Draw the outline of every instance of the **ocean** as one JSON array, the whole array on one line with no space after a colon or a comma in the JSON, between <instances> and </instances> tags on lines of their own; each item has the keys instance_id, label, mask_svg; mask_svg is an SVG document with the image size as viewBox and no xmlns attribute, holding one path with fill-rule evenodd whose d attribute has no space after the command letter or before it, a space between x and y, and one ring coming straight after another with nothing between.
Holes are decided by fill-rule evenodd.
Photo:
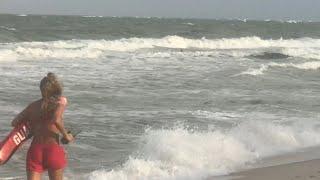
<instances>
[{"instance_id":1,"label":"ocean","mask_svg":"<svg viewBox=\"0 0 320 180\"><path fill-rule=\"evenodd\" d=\"M69 104L65 114L66 127L82 130L75 143L66 146L69 162L65 173L66 179L113 180L203 180L253 167L259 162L271 157L300 151L305 148L320 146L320 82L320 22L233 20L182 19L111 17L87 16L59 16L9 15L1 14L0 19L0 139L4 138L11 129L10 123L14 116L31 102L40 98L39 81L48 72L54 72L64 83L64 95L68 98ZM7 164L0 167L0 179L25 179L25 159L29 141L17 152Z\"/></svg>"}]
</instances>

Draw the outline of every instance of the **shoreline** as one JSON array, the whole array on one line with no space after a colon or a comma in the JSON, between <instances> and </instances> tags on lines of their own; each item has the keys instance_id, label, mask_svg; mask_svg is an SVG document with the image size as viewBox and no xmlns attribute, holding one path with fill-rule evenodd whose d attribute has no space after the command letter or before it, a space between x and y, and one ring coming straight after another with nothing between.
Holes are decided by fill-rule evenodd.
<instances>
[{"instance_id":1,"label":"shoreline","mask_svg":"<svg viewBox=\"0 0 320 180\"><path fill-rule=\"evenodd\" d=\"M303 149L299 151L281 155L270 157L262 160L255 163L253 168L248 169L243 169L237 172L232 173L224 176L213 176L206 179L209 180L309 180L320 180L320 147L311 147Z\"/></svg>"},{"instance_id":2,"label":"shoreline","mask_svg":"<svg viewBox=\"0 0 320 180\"><path fill-rule=\"evenodd\" d=\"M299 180L316 179L320 179L320 159L316 159L314 160L310 160L301 162L297 162L286 164L267 167L253 169L241 172L231 174L229 179L240 180L271 180L269 179L276 180Z\"/></svg>"}]
</instances>

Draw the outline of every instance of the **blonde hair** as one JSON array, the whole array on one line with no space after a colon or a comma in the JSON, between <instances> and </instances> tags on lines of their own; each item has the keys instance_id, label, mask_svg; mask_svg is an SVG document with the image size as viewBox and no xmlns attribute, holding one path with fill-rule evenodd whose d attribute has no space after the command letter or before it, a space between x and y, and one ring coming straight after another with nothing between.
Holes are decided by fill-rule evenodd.
<instances>
[{"instance_id":1,"label":"blonde hair","mask_svg":"<svg viewBox=\"0 0 320 180\"><path fill-rule=\"evenodd\" d=\"M40 89L42 96L41 112L41 116L42 118L46 118L51 115L52 115L52 112L56 109L57 105L58 99L62 94L63 89L62 88L62 84L58 79L54 73L49 72L41 81L40 84Z\"/></svg>"}]
</instances>

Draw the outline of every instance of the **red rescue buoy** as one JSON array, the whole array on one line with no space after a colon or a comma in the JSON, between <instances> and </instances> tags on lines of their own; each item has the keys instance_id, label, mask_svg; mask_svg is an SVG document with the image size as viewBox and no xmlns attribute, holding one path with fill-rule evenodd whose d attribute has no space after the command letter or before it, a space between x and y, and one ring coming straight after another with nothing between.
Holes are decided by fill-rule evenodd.
<instances>
[{"instance_id":1,"label":"red rescue buoy","mask_svg":"<svg viewBox=\"0 0 320 180\"><path fill-rule=\"evenodd\" d=\"M23 122L22 123L15 127L9 134L0 144L0 165L2 165L6 163L20 146L26 141L30 138L32 137L30 132L30 128L28 124Z\"/></svg>"}]
</instances>

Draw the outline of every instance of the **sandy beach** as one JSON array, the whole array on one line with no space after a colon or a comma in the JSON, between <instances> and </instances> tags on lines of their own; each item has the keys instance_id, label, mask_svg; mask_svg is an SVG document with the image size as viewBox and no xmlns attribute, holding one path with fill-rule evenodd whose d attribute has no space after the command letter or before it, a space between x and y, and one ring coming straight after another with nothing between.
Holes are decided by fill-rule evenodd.
<instances>
[{"instance_id":1,"label":"sandy beach","mask_svg":"<svg viewBox=\"0 0 320 180\"><path fill-rule=\"evenodd\" d=\"M320 159L315 159L317 160L312 160L287 164L274 166L255 169L250 170L232 174L232 179L243 180L305 180L310 179L319 180L320 178Z\"/></svg>"},{"instance_id":2,"label":"sandy beach","mask_svg":"<svg viewBox=\"0 0 320 180\"><path fill-rule=\"evenodd\" d=\"M299 151L271 157L262 160L254 164L254 168L243 170L239 172L235 172L230 174L231 175L216 177L211 177L207 180L306 180L310 179L315 180L320 180L320 149L317 145L317 147L313 147L302 149Z\"/></svg>"}]
</instances>

